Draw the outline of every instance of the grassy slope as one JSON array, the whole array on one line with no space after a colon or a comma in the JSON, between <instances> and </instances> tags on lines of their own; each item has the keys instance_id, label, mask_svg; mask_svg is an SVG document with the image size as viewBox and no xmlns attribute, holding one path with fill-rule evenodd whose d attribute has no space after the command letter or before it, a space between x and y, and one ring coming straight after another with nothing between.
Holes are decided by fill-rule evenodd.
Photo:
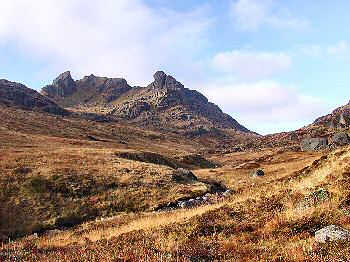
<instances>
[{"instance_id":1,"label":"grassy slope","mask_svg":"<svg viewBox=\"0 0 350 262\"><path fill-rule=\"evenodd\" d=\"M343 204L349 201L350 175L350 153L348 149L329 154L325 157L317 156L303 156L309 159L309 167L301 169L299 163L272 178L267 175L259 182L243 188L229 199L211 206L206 206L188 210L179 210L170 212L121 215L105 221L90 222L71 230L59 232L55 236L48 235L33 239L28 238L21 241L23 249L34 246L41 252L39 257L44 260L52 260L61 259L66 262L73 258L77 261L99 261L108 259L137 261L141 260L196 261L200 260L209 261L347 261L350 257L350 248L347 242L319 245L314 242L313 235L316 230L323 226L336 223L350 229L349 207ZM330 192L331 198L324 201L314 202L301 208L300 204L309 201L313 191L321 187L325 188Z\"/></svg>"},{"instance_id":2,"label":"grassy slope","mask_svg":"<svg viewBox=\"0 0 350 262\"><path fill-rule=\"evenodd\" d=\"M223 154L212 155L211 160L221 164L220 168L194 171L200 179L218 181L236 192L233 196L209 206L204 206L188 210L177 210L170 212L149 212L148 208L164 200L173 199L205 188L203 183L186 185L172 182L169 173L169 167L143 163L117 158L114 153L118 151L145 149L167 155L193 153L202 151L195 142L186 143L179 137L170 137L169 141L156 140L158 133L149 134L122 126L111 126L83 121L70 120L44 119L48 123L46 134L38 133L42 124L36 113L22 119L23 125L18 125L18 119L6 117L6 109L3 114L1 136L7 138L1 141L1 172L2 188L9 188L8 193L2 193L2 203L8 203L12 220L18 226L13 214L18 208L19 216L23 221L34 220L27 214L36 215L35 220L42 222L52 203L56 203L58 217L68 210L79 207L94 208L108 218L84 223L71 229L45 233L38 237L30 236L7 245L5 249L17 249L19 256L44 261L108 261L112 260L147 261L258 261L349 261L350 253L348 243L317 245L312 237L316 230L325 225L338 224L350 229L350 152L348 148L329 153L306 153L269 149L259 152ZM55 193L47 194L45 186L39 190L40 198L26 187L31 178L40 176L49 179L48 185L60 185L54 178L67 183L68 195ZM108 205L116 201L139 205L137 212L124 212L133 210L109 211ZM325 201L314 201L313 194L318 188L327 188L331 197ZM256 167L266 170L266 176L253 179L249 175ZM110 142L93 142L86 139L87 133L100 137ZM118 194L116 199L108 199L113 194ZM87 187L88 196L81 195ZM126 145L119 140L128 140ZM52 132L56 137L48 136ZM20 188L14 194L13 189ZM23 117L18 111L18 118Z\"/></svg>"}]
</instances>

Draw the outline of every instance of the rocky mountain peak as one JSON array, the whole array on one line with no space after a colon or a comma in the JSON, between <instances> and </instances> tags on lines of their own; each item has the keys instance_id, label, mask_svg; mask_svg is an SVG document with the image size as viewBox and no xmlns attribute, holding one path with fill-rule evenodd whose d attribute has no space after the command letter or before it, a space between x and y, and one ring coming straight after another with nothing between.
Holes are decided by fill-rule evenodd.
<instances>
[{"instance_id":1,"label":"rocky mountain peak","mask_svg":"<svg viewBox=\"0 0 350 262\"><path fill-rule=\"evenodd\" d=\"M53 82L52 84L47 86L43 88L41 93L48 96L56 96L65 97L70 95L75 92L76 88L76 84L72 77L71 76L70 71L66 71L58 76Z\"/></svg>"},{"instance_id":2,"label":"rocky mountain peak","mask_svg":"<svg viewBox=\"0 0 350 262\"><path fill-rule=\"evenodd\" d=\"M170 75L168 75L162 71L158 71L153 75L154 79L154 83L153 81L149 86L157 89L180 89L184 87L184 86L173 77Z\"/></svg>"},{"instance_id":3,"label":"rocky mountain peak","mask_svg":"<svg viewBox=\"0 0 350 262\"><path fill-rule=\"evenodd\" d=\"M67 86L74 85L74 80L72 79L70 71L67 71L61 74L54 80L52 85Z\"/></svg>"}]
</instances>

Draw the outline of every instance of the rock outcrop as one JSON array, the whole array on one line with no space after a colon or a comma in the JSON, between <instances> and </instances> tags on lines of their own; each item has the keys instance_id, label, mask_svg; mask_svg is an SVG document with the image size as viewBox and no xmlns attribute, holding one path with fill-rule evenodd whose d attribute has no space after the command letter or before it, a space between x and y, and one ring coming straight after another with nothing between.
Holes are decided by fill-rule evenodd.
<instances>
[{"instance_id":1,"label":"rock outcrop","mask_svg":"<svg viewBox=\"0 0 350 262\"><path fill-rule=\"evenodd\" d=\"M47 86L42 89L42 94L49 96L56 97L54 96L62 97L66 97L72 95L76 90L76 84L74 80L73 80L69 71L68 71L61 74L54 80L52 84Z\"/></svg>"},{"instance_id":2,"label":"rock outcrop","mask_svg":"<svg viewBox=\"0 0 350 262\"><path fill-rule=\"evenodd\" d=\"M125 79L119 78L114 78L98 77L93 75L87 76L80 80L74 81L69 72L65 72L55 79L52 84L43 88L42 93L55 101L63 107L68 107L90 112L104 114L127 120L129 122L136 123L142 126L147 126L174 131L179 130L193 134L199 130L207 130L205 134L221 128L233 129L241 132L250 133L248 129L241 125L229 115L224 113L218 106L208 101L207 97L196 91L185 88L182 84L173 77L164 73L163 71L159 71L154 74L154 81L146 87L132 87L128 85Z\"/></svg>"},{"instance_id":3,"label":"rock outcrop","mask_svg":"<svg viewBox=\"0 0 350 262\"><path fill-rule=\"evenodd\" d=\"M334 134L331 139L331 145L329 145L333 148L339 147L341 146L345 146L349 144L350 142L350 140L348 134L344 132L341 132Z\"/></svg>"},{"instance_id":4,"label":"rock outcrop","mask_svg":"<svg viewBox=\"0 0 350 262\"><path fill-rule=\"evenodd\" d=\"M303 151L313 151L324 150L329 149L328 143L326 138L306 138L301 141L300 146Z\"/></svg>"},{"instance_id":5,"label":"rock outcrop","mask_svg":"<svg viewBox=\"0 0 350 262\"><path fill-rule=\"evenodd\" d=\"M350 238L350 230L347 230L335 225L330 225L315 232L315 241L319 243L323 243L335 241L344 240L349 240Z\"/></svg>"},{"instance_id":6,"label":"rock outcrop","mask_svg":"<svg viewBox=\"0 0 350 262\"><path fill-rule=\"evenodd\" d=\"M0 79L0 105L13 106L21 109L30 110L40 111L58 115L66 115L69 113L59 106L53 101L47 97L40 94L36 91L27 87L22 84L2 79Z\"/></svg>"},{"instance_id":7,"label":"rock outcrop","mask_svg":"<svg viewBox=\"0 0 350 262\"><path fill-rule=\"evenodd\" d=\"M76 81L73 80L69 71L60 75L54 80L52 84L47 86L42 89L41 94L49 97L55 101L60 105L64 107L77 107L82 105L89 106L95 106L97 105L104 106L108 103L118 98L123 94L127 92L131 89L126 80L121 78L116 78L98 77L93 75L87 76L80 80Z\"/></svg>"}]
</instances>

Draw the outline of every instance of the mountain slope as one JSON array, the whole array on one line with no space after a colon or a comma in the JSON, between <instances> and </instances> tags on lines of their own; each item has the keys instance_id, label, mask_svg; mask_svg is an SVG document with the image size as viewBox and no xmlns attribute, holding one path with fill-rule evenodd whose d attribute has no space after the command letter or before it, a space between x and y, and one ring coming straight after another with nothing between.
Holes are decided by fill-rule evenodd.
<instances>
[{"instance_id":1,"label":"mountain slope","mask_svg":"<svg viewBox=\"0 0 350 262\"><path fill-rule=\"evenodd\" d=\"M331 113L325 116L323 116L319 118L314 121L313 125L317 125L322 126L333 128L348 128L350 125L350 103L336 109Z\"/></svg>"},{"instance_id":2,"label":"mountain slope","mask_svg":"<svg viewBox=\"0 0 350 262\"><path fill-rule=\"evenodd\" d=\"M52 100L40 94L36 91L25 86L19 83L12 82L4 79L0 79L0 105L11 106L27 110L41 111L45 112L58 115L66 115L69 113L60 107Z\"/></svg>"},{"instance_id":3,"label":"mountain slope","mask_svg":"<svg viewBox=\"0 0 350 262\"><path fill-rule=\"evenodd\" d=\"M57 102L60 106L74 108L75 110L109 115L124 119L130 122L137 123L143 126L150 126L170 130L194 130L201 132L215 128L227 128L248 133L251 132L227 114L223 113L221 109L216 105L208 101L206 97L199 92L185 88L181 83L171 76L161 71L154 73L154 81L146 87L132 87L128 85L126 79L98 77L93 75L87 76L80 80L74 81L69 72L65 72L55 79L52 85L47 86L42 89L41 93Z\"/></svg>"}]
</instances>

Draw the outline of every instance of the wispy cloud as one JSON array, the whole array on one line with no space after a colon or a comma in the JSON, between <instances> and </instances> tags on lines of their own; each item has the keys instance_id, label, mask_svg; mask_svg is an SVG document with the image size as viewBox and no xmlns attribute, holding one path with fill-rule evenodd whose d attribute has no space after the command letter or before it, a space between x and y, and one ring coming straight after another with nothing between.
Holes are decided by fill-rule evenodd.
<instances>
[{"instance_id":1,"label":"wispy cloud","mask_svg":"<svg viewBox=\"0 0 350 262\"><path fill-rule=\"evenodd\" d=\"M259 29L265 26L272 27L278 29L293 29L300 30L304 31L310 29L310 23L305 19L298 18L292 14L288 8L276 8L275 1L271 0L238 0L232 2L231 7L230 13L235 23L236 29L243 31L254 31Z\"/></svg>"},{"instance_id":2,"label":"wispy cloud","mask_svg":"<svg viewBox=\"0 0 350 262\"><path fill-rule=\"evenodd\" d=\"M271 132L267 127L277 126L279 127L284 126L287 128L295 129L303 125L308 124L316 118L320 116L320 113L326 113L327 109L325 101L321 98L303 94L296 86L284 85L275 81L260 81L252 83L214 83L204 91L208 98L216 103L221 105L225 112L233 113L249 127L253 127L256 130L262 133Z\"/></svg>"},{"instance_id":3,"label":"wispy cloud","mask_svg":"<svg viewBox=\"0 0 350 262\"><path fill-rule=\"evenodd\" d=\"M242 79L259 79L269 77L286 70L291 66L292 62L292 58L287 54L283 52L258 52L243 50L234 50L230 52L225 52L217 54L213 59L213 63L216 68L231 75L235 75Z\"/></svg>"},{"instance_id":4,"label":"wispy cloud","mask_svg":"<svg viewBox=\"0 0 350 262\"><path fill-rule=\"evenodd\" d=\"M346 41L341 41L336 44L336 45L328 47L327 50L328 53L334 55L343 55L349 53L350 49L350 46L348 42Z\"/></svg>"},{"instance_id":5,"label":"wispy cloud","mask_svg":"<svg viewBox=\"0 0 350 262\"><path fill-rule=\"evenodd\" d=\"M41 58L46 60L50 70L60 71L69 69L80 76L91 73L103 75L124 77L133 83L144 84L152 80L152 75L155 70L162 69L169 70L176 74L186 63L188 71L194 70L193 58L206 43L205 33L212 20L207 16L206 10L199 7L190 12L172 12L162 9L157 10L153 9L140 0L120 0L116 1L106 0L92 1L78 0L74 1L66 0L12 0L1 2L0 31L0 44L10 43L27 54L31 54L35 59Z\"/></svg>"}]
</instances>

